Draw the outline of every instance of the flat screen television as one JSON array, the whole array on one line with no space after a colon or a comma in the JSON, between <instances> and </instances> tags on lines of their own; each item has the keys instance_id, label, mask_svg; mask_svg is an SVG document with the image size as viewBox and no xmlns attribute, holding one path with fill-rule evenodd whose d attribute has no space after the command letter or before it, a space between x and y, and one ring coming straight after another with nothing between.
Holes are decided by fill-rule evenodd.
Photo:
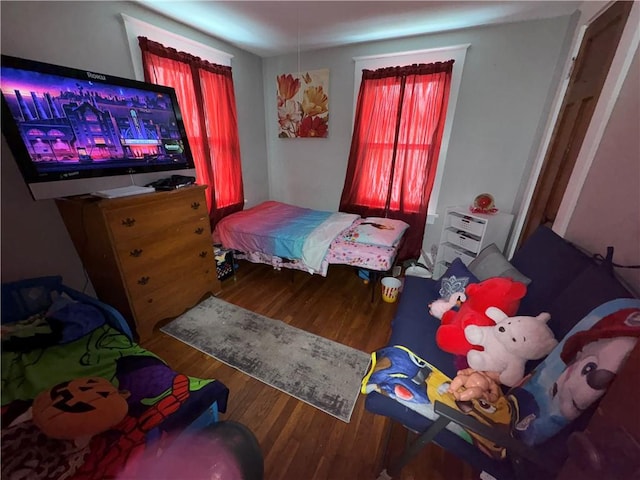
<instances>
[{"instance_id":1,"label":"flat screen television","mask_svg":"<svg viewBox=\"0 0 640 480\"><path fill-rule=\"evenodd\" d=\"M131 185L144 185L158 179L176 174L195 176L194 165L175 91L171 88L103 74L2 55L1 62L0 88L2 99L2 132L34 199L55 198L88 193Z\"/></svg>"}]
</instances>

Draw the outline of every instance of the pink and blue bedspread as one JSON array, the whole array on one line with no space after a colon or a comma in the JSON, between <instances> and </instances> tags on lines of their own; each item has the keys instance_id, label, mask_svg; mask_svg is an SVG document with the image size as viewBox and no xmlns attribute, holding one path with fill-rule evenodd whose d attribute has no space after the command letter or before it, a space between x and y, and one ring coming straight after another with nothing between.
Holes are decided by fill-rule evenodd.
<instances>
[{"instance_id":1,"label":"pink and blue bedspread","mask_svg":"<svg viewBox=\"0 0 640 480\"><path fill-rule=\"evenodd\" d=\"M273 201L268 201L248 209L231 215L219 222L214 232L214 241L222 244L225 248L236 250L236 257L256 263L262 263L270 265L277 269L284 268L295 269L326 276L329 264L343 264L378 271L386 271L393 267L403 229L396 243L390 246L382 242L363 243L358 233L370 228L370 221L353 214L324 212L295 206Z\"/></svg>"}]
</instances>

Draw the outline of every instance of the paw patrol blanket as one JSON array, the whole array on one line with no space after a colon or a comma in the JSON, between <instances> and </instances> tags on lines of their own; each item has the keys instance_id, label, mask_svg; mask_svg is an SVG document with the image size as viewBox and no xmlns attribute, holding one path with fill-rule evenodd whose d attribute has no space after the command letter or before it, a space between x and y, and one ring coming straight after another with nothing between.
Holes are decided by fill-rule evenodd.
<instances>
[{"instance_id":1,"label":"paw patrol blanket","mask_svg":"<svg viewBox=\"0 0 640 480\"><path fill-rule=\"evenodd\" d=\"M362 382L361 393L366 394L374 391L394 399L403 405L432 420L437 418L432 404L437 400L447 405L473 417L483 423L508 431L511 411L506 399L502 397L494 404L489 404L483 400L457 401L448 390L452 380L432 365L403 346L393 346L384 348L372 354L372 361L370 369ZM490 441L451 422L446 428L457 434L466 441L474 444L492 458L504 458L505 450Z\"/></svg>"}]
</instances>

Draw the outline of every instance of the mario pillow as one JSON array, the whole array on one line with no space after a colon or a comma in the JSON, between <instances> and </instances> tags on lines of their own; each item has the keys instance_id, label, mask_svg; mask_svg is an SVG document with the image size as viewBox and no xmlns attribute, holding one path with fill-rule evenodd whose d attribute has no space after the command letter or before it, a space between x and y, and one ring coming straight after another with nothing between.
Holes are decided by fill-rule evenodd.
<instances>
[{"instance_id":1,"label":"mario pillow","mask_svg":"<svg viewBox=\"0 0 640 480\"><path fill-rule=\"evenodd\" d=\"M528 444L536 445L553 436L602 397L640 338L640 299L617 299L599 306L577 323L574 327L521 386L512 388L508 396L517 414L512 426L513 434Z\"/></svg>"}]
</instances>

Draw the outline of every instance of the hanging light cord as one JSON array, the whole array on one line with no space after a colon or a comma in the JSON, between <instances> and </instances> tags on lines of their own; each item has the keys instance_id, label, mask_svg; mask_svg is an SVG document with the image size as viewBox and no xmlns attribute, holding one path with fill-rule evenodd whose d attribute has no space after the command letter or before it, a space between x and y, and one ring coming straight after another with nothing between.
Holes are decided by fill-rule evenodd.
<instances>
[{"instance_id":1,"label":"hanging light cord","mask_svg":"<svg viewBox=\"0 0 640 480\"><path fill-rule=\"evenodd\" d=\"M297 72L301 74L300 61L300 7L301 6L297 5Z\"/></svg>"}]
</instances>

